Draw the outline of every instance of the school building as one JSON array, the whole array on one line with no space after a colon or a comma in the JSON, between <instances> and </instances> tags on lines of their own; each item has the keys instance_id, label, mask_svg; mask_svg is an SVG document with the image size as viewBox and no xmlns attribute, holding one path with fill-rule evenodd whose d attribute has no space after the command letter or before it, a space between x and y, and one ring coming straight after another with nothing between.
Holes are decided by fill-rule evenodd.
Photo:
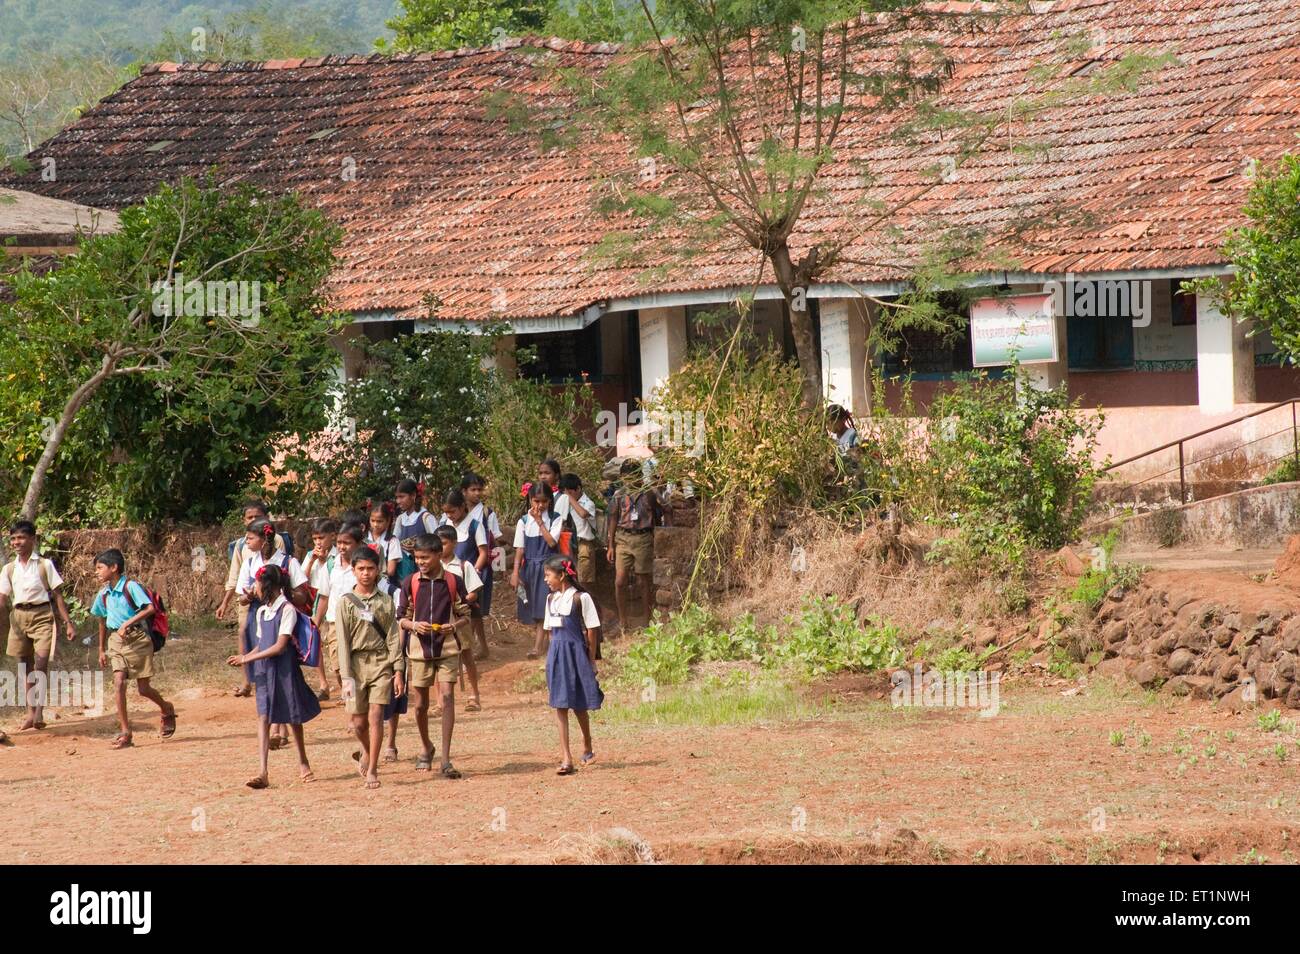
<instances>
[{"instance_id":1,"label":"school building","mask_svg":"<svg viewBox=\"0 0 1300 954\"><path fill-rule=\"evenodd\" d=\"M1052 0L974 29L966 19L946 17L904 30L866 19L851 27L867 70L891 56L868 37L932 41L947 55L937 77L939 103L1014 118L973 155L936 176L952 149L940 135L897 136L907 114L846 116L834 156L793 237L796 257L819 241L854 236L842 259L808 290L827 398L861 412L869 405L869 367L909 381L920 404L973 363L970 322L955 342L913 333L892 354L868 353L868 327L879 304L903 292L928 239L945 231L978 229L988 242L968 281L989 294L1052 293L1052 361L1031 366L1042 384L1063 384L1087 406L1108 409L1102 452L1118 458L1300 393L1300 374L1278 361L1267 335L1223 318L1209 300L1177 293L1182 280L1228 275L1221 242L1244 218L1241 210L1254 172L1296 147L1300 123L1300 6L1284 0ZM18 189L111 210L139 200L160 182L215 169L222 180L297 191L339 223L346 233L330 296L353 320L338 344L344 377L360 371L351 336L378 338L418 332L438 322L472 334L494 320L510 325L498 360L509 365L517 347L536 347L540 360L520 373L588 380L603 407L633 406L677 367L693 345L727 331L705 317L753 290L755 330L794 355L788 317L769 268L756 288L757 252L723 243L688 263L655 272L593 260L590 253L619 223L596 214L602 167L636 167L619 141L596 142L579 155L547 150L492 109L490 95L505 91L542 107L562 96L535 51L542 46L554 67L597 72L621 55L618 46L534 39L490 49L245 63L153 65L31 154L32 170L0 178ZM1096 91L1086 85L1137 58L1155 64L1132 84ZM1072 91L1055 103L1023 111L1041 92L1036 70L1046 63ZM865 226L864 197L896 205L892 230ZM933 12L970 13L974 4L942 3Z\"/></svg>"}]
</instances>

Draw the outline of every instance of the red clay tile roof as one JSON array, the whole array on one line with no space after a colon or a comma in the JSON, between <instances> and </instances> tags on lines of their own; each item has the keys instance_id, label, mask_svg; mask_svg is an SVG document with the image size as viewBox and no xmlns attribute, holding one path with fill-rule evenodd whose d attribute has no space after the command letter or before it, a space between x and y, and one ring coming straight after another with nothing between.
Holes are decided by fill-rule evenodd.
<instances>
[{"instance_id":1,"label":"red clay tile roof","mask_svg":"<svg viewBox=\"0 0 1300 954\"><path fill-rule=\"evenodd\" d=\"M611 226L593 211L595 157L540 153L534 141L485 116L484 93L504 87L544 105L556 102L554 90L523 48L388 57L376 55L250 64L152 67L32 154L58 158L58 182L9 175L5 180L29 190L114 209L138 200L158 182L219 164L224 176L300 192L345 227L342 264L331 279L337 307L356 312L380 310L420 317L427 293L438 297L444 318L567 316L608 298L667 291L733 287L753 281L756 253L737 247L719 249L647 288L631 270L595 269L581 257ZM852 228L845 211L864 189L853 163L866 160L876 177L873 197L915 200L901 219L907 256L936 220L1006 232L1024 210L1043 211L1061 203L1096 218L1017 237L1011 247L1020 269L1038 274L1220 265L1224 231L1240 222L1249 160L1269 161L1295 146L1300 124L1300 5L1288 0L1059 0L976 33L951 29L937 34L954 63L942 95L969 108L1005 111L1026 88L1028 66L1059 47L1058 33L1094 36L1093 58L1113 63L1131 51L1179 57L1135 91L1070 101L1012 129L1011 144L1048 140L1046 152L1021 155L999 138L940 185L927 172L945 153L943 143L905 148L872 121L847 122L833 164L823 172L828 194L809 206L794 244ZM824 280L867 282L906 278L906 262L867 235L848 254L864 265L841 265ZM561 65L597 70L619 53L614 46L532 40L548 45ZM346 159L356 161L356 181L341 178Z\"/></svg>"}]
</instances>

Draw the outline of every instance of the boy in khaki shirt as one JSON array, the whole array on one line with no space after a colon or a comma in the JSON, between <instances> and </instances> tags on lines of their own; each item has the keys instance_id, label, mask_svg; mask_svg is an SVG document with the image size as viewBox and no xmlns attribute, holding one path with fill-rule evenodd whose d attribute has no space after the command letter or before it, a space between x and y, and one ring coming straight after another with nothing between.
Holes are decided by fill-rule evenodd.
<instances>
[{"instance_id":1,"label":"boy in khaki shirt","mask_svg":"<svg viewBox=\"0 0 1300 954\"><path fill-rule=\"evenodd\" d=\"M392 697L404 694L406 664L392 599L377 588L380 575L379 559L373 550L363 545L356 548L349 557L356 583L351 592L340 596L337 608L336 634L344 701L351 716L353 730L362 748L353 754L353 759L364 763L359 770L368 789L379 788L377 771L384 730L383 710Z\"/></svg>"}]
</instances>

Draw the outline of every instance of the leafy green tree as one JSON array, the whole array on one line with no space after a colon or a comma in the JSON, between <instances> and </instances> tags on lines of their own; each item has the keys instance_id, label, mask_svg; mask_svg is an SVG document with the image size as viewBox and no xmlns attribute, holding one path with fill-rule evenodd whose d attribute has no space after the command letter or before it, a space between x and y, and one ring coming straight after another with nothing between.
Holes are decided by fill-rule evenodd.
<instances>
[{"instance_id":1,"label":"leafy green tree","mask_svg":"<svg viewBox=\"0 0 1300 954\"><path fill-rule=\"evenodd\" d=\"M7 279L14 300L0 306L0 382L5 468L29 473L20 512L33 515L65 445L70 443L111 472L116 487L133 501L129 517L210 516L224 512L245 483L273 461L283 438L322 427L338 357L328 342L340 322L326 307L324 288L340 233L318 211L304 207L295 196L273 197L249 185L229 186L212 179L163 186L139 205L122 210L119 232L85 236L78 252L44 275L26 266Z\"/></svg>"},{"instance_id":2,"label":"leafy green tree","mask_svg":"<svg viewBox=\"0 0 1300 954\"><path fill-rule=\"evenodd\" d=\"M396 35L392 42L377 41L377 46L402 52L436 50L486 46L506 36L543 33L551 10L551 0L401 0L402 11L386 24Z\"/></svg>"},{"instance_id":3,"label":"leafy green tree","mask_svg":"<svg viewBox=\"0 0 1300 954\"><path fill-rule=\"evenodd\" d=\"M362 351L363 373L342 385L332 439L307 442L283 461L284 470L294 476L273 493L277 506L300 511L314 509L334 511L355 506L362 500L390 500L398 480L408 477L425 481L432 509L443 492L460 481L478 447L494 376L485 362L493 353L497 335L492 329L476 335L434 330L381 341L353 338L350 342Z\"/></svg>"},{"instance_id":4,"label":"leafy green tree","mask_svg":"<svg viewBox=\"0 0 1300 954\"><path fill-rule=\"evenodd\" d=\"M638 2L626 0L555 0L543 32L548 35L591 42L617 42L634 44L648 40L651 35L650 26Z\"/></svg>"},{"instance_id":5,"label":"leafy green tree","mask_svg":"<svg viewBox=\"0 0 1300 954\"><path fill-rule=\"evenodd\" d=\"M1251 223L1232 233L1225 244L1225 254L1236 270L1232 280L1224 284L1213 278L1188 284L1190 288L1214 301L1223 312L1235 320L1253 319L1269 331L1278 350L1292 363L1300 362L1300 156L1288 153L1273 167L1258 174L1251 188L1244 210Z\"/></svg>"}]
</instances>

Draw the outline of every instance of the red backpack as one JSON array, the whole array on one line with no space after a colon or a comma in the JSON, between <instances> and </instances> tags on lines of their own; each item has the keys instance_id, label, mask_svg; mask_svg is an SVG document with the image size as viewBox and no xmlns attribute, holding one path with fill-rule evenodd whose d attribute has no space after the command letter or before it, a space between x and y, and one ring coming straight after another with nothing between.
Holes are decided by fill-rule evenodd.
<instances>
[{"instance_id":1,"label":"red backpack","mask_svg":"<svg viewBox=\"0 0 1300 954\"><path fill-rule=\"evenodd\" d=\"M144 584L136 581L155 608L155 612L142 623L150 635L155 653L162 650L170 633L170 626L168 614L162 599L158 593ZM140 610L131 596L130 587L132 581L128 579L124 585L123 592L133 615Z\"/></svg>"}]
</instances>

